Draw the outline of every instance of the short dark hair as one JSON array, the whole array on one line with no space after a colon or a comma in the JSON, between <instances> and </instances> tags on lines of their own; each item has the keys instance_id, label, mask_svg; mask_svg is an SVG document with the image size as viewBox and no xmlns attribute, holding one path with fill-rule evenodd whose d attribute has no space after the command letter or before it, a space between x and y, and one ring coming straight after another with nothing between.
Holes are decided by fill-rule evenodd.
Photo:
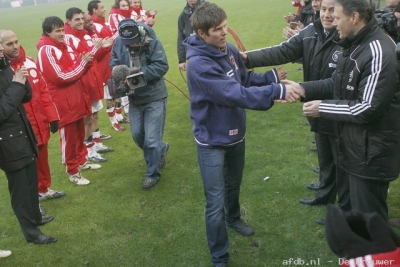
<instances>
[{"instance_id":1,"label":"short dark hair","mask_svg":"<svg viewBox=\"0 0 400 267\"><path fill-rule=\"evenodd\" d=\"M98 9L98 4L102 2L98 0L93 0L89 2L88 5L87 9L89 14L91 15L93 14L93 10L96 9Z\"/></svg>"},{"instance_id":2,"label":"short dark hair","mask_svg":"<svg viewBox=\"0 0 400 267\"><path fill-rule=\"evenodd\" d=\"M190 19L191 25L196 34L199 30L203 31L208 36L208 30L217 26L221 24L225 20L228 18L224 10L213 3L208 2L204 2L197 7L193 13Z\"/></svg>"},{"instance_id":3,"label":"short dark hair","mask_svg":"<svg viewBox=\"0 0 400 267\"><path fill-rule=\"evenodd\" d=\"M119 9L120 7L120 2L123 1L127 2L129 6L130 4L129 0L115 0L115 2L113 6L112 7L112 8L116 8Z\"/></svg>"},{"instance_id":4,"label":"short dark hair","mask_svg":"<svg viewBox=\"0 0 400 267\"><path fill-rule=\"evenodd\" d=\"M64 23L63 20L56 16L50 16L45 18L42 24L42 31L43 31L42 35L44 36L48 36L48 33L50 33L56 28L64 27Z\"/></svg>"},{"instance_id":5,"label":"short dark hair","mask_svg":"<svg viewBox=\"0 0 400 267\"><path fill-rule=\"evenodd\" d=\"M84 12L80 9L76 7L73 7L69 8L66 12L66 18L67 20L71 20L75 14L80 14Z\"/></svg>"},{"instance_id":6,"label":"short dark hair","mask_svg":"<svg viewBox=\"0 0 400 267\"><path fill-rule=\"evenodd\" d=\"M360 15L360 19L364 20L367 24L374 16L375 10L375 5L373 1L371 0L335 0L335 4L339 4L343 6L343 11L345 15L350 16L354 13L352 12L358 12Z\"/></svg>"}]
</instances>

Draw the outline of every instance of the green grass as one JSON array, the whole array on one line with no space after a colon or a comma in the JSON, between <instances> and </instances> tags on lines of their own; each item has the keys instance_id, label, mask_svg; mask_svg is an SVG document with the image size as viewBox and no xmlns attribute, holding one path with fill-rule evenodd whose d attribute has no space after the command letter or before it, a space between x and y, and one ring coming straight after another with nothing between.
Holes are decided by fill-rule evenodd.
<instances>
[{"instance_id":1,"label":"green grass","mask_svg":"<svg viewBox=\"0 0 400 267\"><path fill-rule=\"evenodd\" d=\"M205 234L204 213L205 204L189 114L189 101L175 88L168 83L169 95L165 139L170 145L166 167L163 171L161 180L153 190L143 191L140 186L146 169L141 151L135 146L128 130L121 132L113 131L104 110L100 114L100 124L102 132L112 134L112 139L103 142L117 151L104 155L109 159L100 170L87 171L82 174L92 182L89 186L76 186L70 183L61 159L58 143L58 134L53 135L49 145L50 163L53 179L53 189L66 191L67 196L61 199L42 202L49 215L55 216L55 221L41 228L45 234L58 237L59 241L53 245L40 246L27 243L23 237L10 205L6 177L0 172L0 249L10 249L14 252L10 258L0 259L0 266L24 267L29 266L135 266L143 267L162 266L211 266ZM314 192L306 189L305 184L316 181L319 177L310 170L318 165L315 152L309 152L313 135L304 124L305 120L301 115L301 103L289 104L277 104L268 112L248 111L248 122L246 160L241 197L243 217L257 231L253 237L243 237L229 230L231 260L229 265L234 267L261 266L282 266L284 260L301 258L306 261L320 259L320 266L337 266L337 258L330 250L325 241L324 228L316 224L315 220L324 216L324 207L308 207L298 203L299 198L313 196ZM228 13L228 24L239 36L248 50L277 44L282 41L281 30L285 25L283 15L296 9L290 6L290 1L260 0L220 0L215 2ZM76 6L86 10L87 1L71 1L63 3L0 10L0 27L15 30L28 55L36 57L36 43L41 33L41 22L46 16L55 15L63 18L67 8ZM185 4L184 0L144 0L144 7L159 10L154 28L168 55L170 69L165 78L175 83L187 94L187 87L178 70L176 51L177 18ZM392 218L400 216L399 200L396 194L400 187L397 181L392 184L388 201ZM298 64L287 64L282 68L289 70L288 78L297 81L302 80L302 72L297 70ZM104 0L109 10L112 0ZM269 181L262 181L265 176L270 176ZM269 68L260 68L255 71L264 71Z\"/></svg>"}]
</instances>

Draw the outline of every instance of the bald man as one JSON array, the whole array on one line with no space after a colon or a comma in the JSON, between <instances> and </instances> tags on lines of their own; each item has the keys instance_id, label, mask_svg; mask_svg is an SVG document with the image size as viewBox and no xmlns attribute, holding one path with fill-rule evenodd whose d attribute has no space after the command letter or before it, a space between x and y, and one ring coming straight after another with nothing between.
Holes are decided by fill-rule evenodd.
<instances>
[{"instance_id":1,"label":"bald man","mask_svg":"<svg viewBox=\"0 0 400 267\"><path fill-rule=\"evenodd\" d=\"M11 68L15 70L19 66L24 65L27 69L29 74L28 79L33 91L32 101L23 104L37 139L37 144L39 151L39 155L36 160L38 167L38 182L39 200L54 199L65 196L65 192L49 189L52 181L48 161L48 142L50 138L50 130L53 134L58 131L58 125L59 117L57 109L50 96L45 80L37 67L34 59L26 56L24 49L20 44L17 36L12 30L4 30L0 32L1 43L4 48L4 53L11 61Z\"/></svg>"}]
</instances>

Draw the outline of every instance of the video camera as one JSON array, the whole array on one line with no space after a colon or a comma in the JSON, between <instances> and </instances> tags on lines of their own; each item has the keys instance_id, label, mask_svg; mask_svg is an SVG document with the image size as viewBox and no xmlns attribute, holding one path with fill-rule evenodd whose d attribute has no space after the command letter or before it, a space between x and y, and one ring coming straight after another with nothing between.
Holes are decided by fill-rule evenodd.
<instances>
[{"instance_id":1,"label":"video camera","mask_svg":"<svg viewBox=\"0 0 400 267\"><path fill-rule=\"evenodd\" d=\"M134 94L134 93L137 88L145 86L147 83L142 72L139 71L139 68L135 67L130 68L125 65L118 65L113 68L112 73L112 78L108 80L107 84L110 95L113 99L117 99L126 96Z\"/></svg>"},{"instance_id":2,"label":"video camera","mask_svg":"<svg viewBox=\"0 0 400 267\"><path fill-rule=\"evenodd\" d=\"M119 65L114 67L112 71L112 82L110 82L111 86L108 86L111 97L115 99L125 96L134 94L136 89L147 85L147 83L143 73L141 70L141 57L142 53L148 51L147 49L149 49L148 45L141 45L133 47L129 46L128 47L130 55L131 67L124 65Z\"/></svg>"},{"instance_id":3,"label":"video camera","mask_svg":"<svg viewBox=\"0 0 400 267\"><path fill-rule=\"evenodd\" d=\"M381 9L379 9L375 11L375 18L378 23L378 25L395 41L397 41L398 37L397 26L397 19L393 12L389 12Z\"/></svg>"}]
</instances>

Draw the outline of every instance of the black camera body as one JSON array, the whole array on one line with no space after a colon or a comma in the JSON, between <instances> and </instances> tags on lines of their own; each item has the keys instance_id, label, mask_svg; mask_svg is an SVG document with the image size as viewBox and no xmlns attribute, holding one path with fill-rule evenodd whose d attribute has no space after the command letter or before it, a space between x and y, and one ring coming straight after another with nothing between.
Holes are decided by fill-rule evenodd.
<instances>
[{"instance_id":1,"label":"black camera body","mask_svg":"<svg viewBox=\"0 0 400 267\"><path fill-rule=\"evenodd\" d=\"M145 78L143 72L139 72L130 75L126 77L128 85L130 89L130 91L126 94L128 95L134 93L135 89L147 85L146 79Z\"/></svg>"},{"instance_id":2,"label":"black camera body","mask_svg":"<svg viewBox=\"0 0 400 267\"><path fill-rule=\"evenodd\" d=\"M385 11L386 10L379 9L375 11L375 18L378 23L378 24L392 39L396 41L398 39L397 24L397 19L394 13Z\"/></svg>"}]
</instances>

